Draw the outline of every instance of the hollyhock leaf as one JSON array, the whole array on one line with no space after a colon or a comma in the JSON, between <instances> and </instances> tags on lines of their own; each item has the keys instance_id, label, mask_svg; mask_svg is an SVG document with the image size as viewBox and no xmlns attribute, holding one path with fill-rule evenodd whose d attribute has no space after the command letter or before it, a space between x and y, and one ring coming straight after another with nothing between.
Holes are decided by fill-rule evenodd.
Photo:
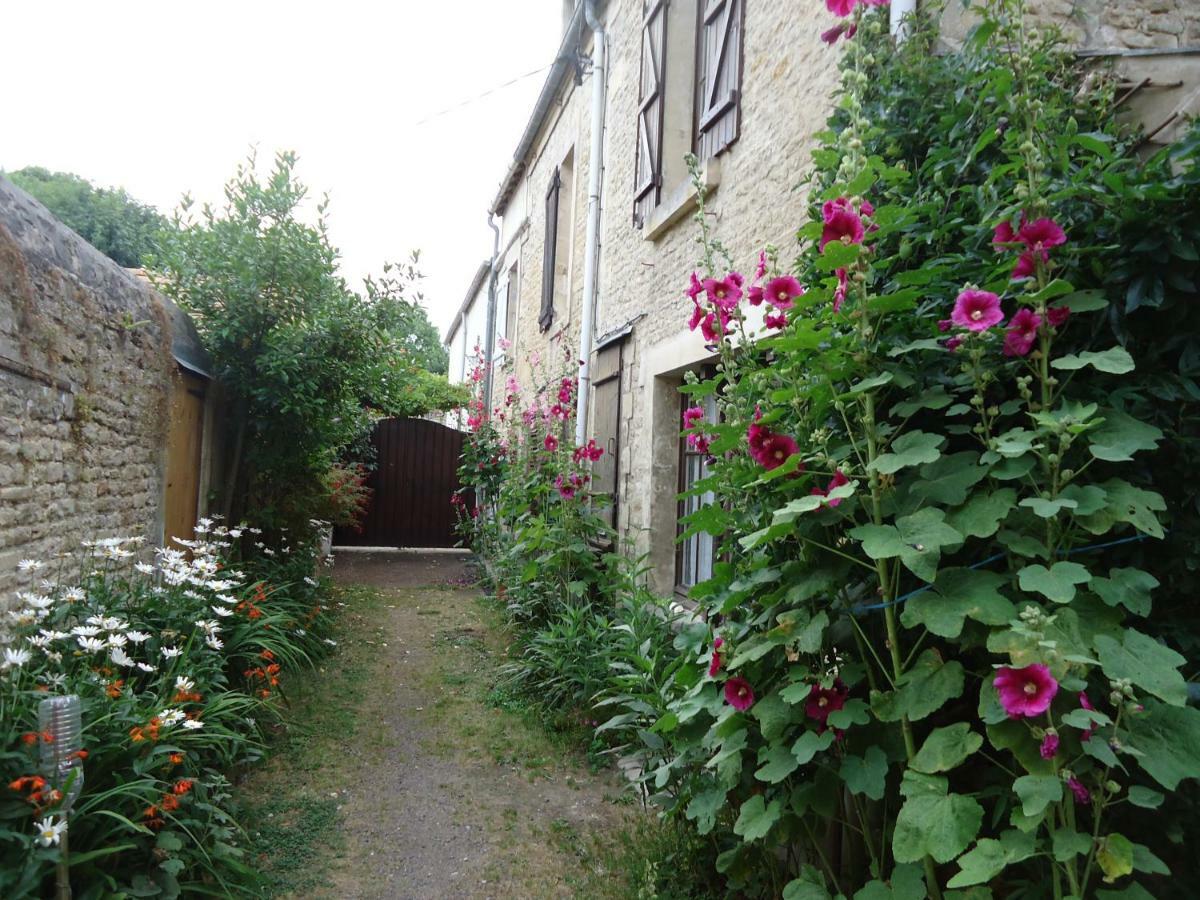
<instances>
[{"instance_id":1,"label":"hollyhock leaf","mask_svg":"<svg viewBox=\"0 0 1200 900\"><path fill-rule=\"evenodd\" d=\"M1040 563L1025 567L1018 572L1018 583L1022 590L1040 593L1053 602L1062 604L1069 603L1076 595L1076 584L1086 584L1091 578L1091 574L1087 568L1077 563L1067 562L1056 562L1048 569Z\"/></svg>"},{"instance_id":2,"label":"hollyhock leaf","mask_svg":"<svg viewBox=\"0 0 1200 900\"><path fill-rule=\"evenodd\" d=\"M981 721L988 725L994 725L1009 721L1007 715L1000 703L994 684L995 671L986 676L981 683L980 696L977 708L977 712ZM989 730L989 740L991 735Z\"/></svg>"},{"instance_id":3,"label":"hollyhock leaf","mask_svg":"<svg viewBox=\"0 0 1200 900\"><path fill-rule=\"evenodd\" d=\"M923 298L924 292L916 288L908 288L886 294L873 296L868 299L867 308L871 313L890 313L906 311L915 308L919 300Z\"/></svg>"},{"instance_id":4,"label":"hollyhock leaf","mask_svg":"<svg viewBox=\"0 0 1200 900\"><path fill-rule=\"evenodd\" d=\"M1107 494L1107 505L1105 510L1097 513L1092 517L1079 517L1077 521L1097 520L1097 525L1107 521L1110 528L1112 522L1123 522L1134 526L1137 530L1156 538L1164 538L1164 531L1155 513L1167 510L1165 502L1160 494L1138 488L1123 479L1110 479L1100 485Z\"/></svg>"},{"instance_id":5,"label":"hollyhock leaf","mask_svg":"<svg viewBox=\"0 0 1200 900\"><path fill-rule=\"evenodd\" d=\"M1014 780L1013 789L1021 801L1023 814L1030 817L1041 815L1050 804L1061 801L1063 794L1063 782L1057 775L1026 775Z\"/></svg>"},{"instance_id":6,"label":"hollyhock leaf","mask_svg":"<svg viewBox=\"0 0 1200 900\"><path fill-rule=\"evenodd\" d=\"M1004 457L1015 457L1024 455L1041 446L1037 441L1038 434L1020 427L1011 429L993 439L991 447L995 452Z\"/></svg>"},{"instance_id":7,"label":"hollyhock leaf","mask_svg":"<svg viewBox=\"0 0 1200 900\"><path fill-rule=\"evenodd\" d=\"M985 729L989 743L998 750L1005 750L1013 754L1023 770L1034 775L1053 775L1053 761L1042 758L1039 751L1039 743L1031 737L1028 727L1022 722L1005 717L1002 721L987 724Z\"/></svg>"},{"instance_id":8,"label":"hollyhock leaf","mask_svg":"<svg viewBox=\"0 0 1200 900\"><path fill-rule=\"evenodd\" d=\"M956 639L961 633L965 618L969 617L986 625L1003 625L1013 618L1015 611L1013 604L999 593L999 589L1008 580L998 573L961 568L939 570L934 586L934 592L926 592L909 599L900 618L905 627L912 628L922 625L938 636Z\"/></svg>"},{"instance_id":9,"label":"hollyhock leaf","mask_svg":"<svg viewBox=\"0 0 1200 900\"><path fill-rule=\"evenodd\" d=\"M866 725L870 721L867 704L863 700L855 698L846 701L843 707L829 714L827 722L830 727L841 730L847 729L854 725Z\"/></svg>"},{"instance_id":10,"label":"hollyhock leaf","mask_svg":"<svg viewBox=\"0 0 1200 900\"><path fill-rule=\"evenodd\" d=\"M1005 488L989 493L977 493L970 498L965 505L947 514L947 523L965 536L984 538L992 536L1016 504L1016 491L1010 488Z\"/></svg>"},{"instance_id":11,"label":"hollyhock leaf","mask_svg":"<svg viewBox=\"0 0 1200 900\"><path fill-rule=\"evenodd\" d=\"M1107 635L1098 636L1094 642L1104 672L1111 679L1126 679L1172 705L1183 706L1187 701L1187 685L1177 668L1187 662L1183 656L1152 638L1133 629L1127 629L1121 643Z\"/></svg>"},{"instance_id":12,"label":"hollyhock leaf","mask_svg":"<svg viewBox=\"0 0 1200 900\"><path fill-rule=\"evenodd\" d=\"M1067 308L1073 313L1078 313L1094 311L1106 308L1109 304L1102 289L1091 289L1074 292L1057 301L1053 306L1060 308Z\"/></svg>"},{"instance_id":13,"label":"hollyhock leaf","mask_svg":"<svg viewBox=\"0 0 1200 900\"><path fill-rule=\"evenodd\" d=\"M1133 844L1126 838L1116 832L1099 839L1097 845L1095 859L1104 874L1103 880L1107 883L1111 884L1121 877L1133 873Z\"/></svg>"},{"instance_id":14,"label":"hollyhock leaf","mask_svg":"<svg viewBox=\"0 0 1200 900\"><path fill-rule=\"evenodd\" d=\"M830 895L827 889L823 886L804 879L794 879L785 886L782 895L783 900L829 900Z\"/></svg>"},{"instance_id":15,"label":"hollyhock leaf","mask_svg":"<svg viewBox=\"0 0 1200 900\"><path fill-rule=\"evenodd\" d=\"M918 350L929 350L944 353L946 348L943 344L941 339L935 338L926 338L912 341L895 347L888 351L889 356L894 357ZM900 415L907 414L901 412Z\"/></svg>"},{"instance_id":16,"label":"hollyhock leaf","mask_svg":"<svg viewBox=\"0 0 1200 900\"><path fill-rule=\"evenodd\" d=\"M754 795L742 805L733 830L748 843L765 837L782 814L782 800L776 799L767 804L762 795Z\"/></svg>"},{"instance_id":17,"label":"hollyhock leaf","mask_svg":"<svg viewBox=\"0 0 1200 900\"><path fill-rule=\"evenodd\" d=\"M772 516L772 524L784 524L793 522L804 514L813 512L822 507L827 498L822 495L806 495L790 501L782 507L775 510Z\"/></svg>"},{"instance_id":18,"label":"hollyhock leaf","mask_svg":"<svg viewBox=\"0 0 1200 900\"><path fill-rule=\"evenodd\" d=\"M1001 530L996 538L1004 547L1014 554L1030 558L1044 558L1048 553L1047 548L1038 538L1009 530Z\"/></svg>"},{"instance_id":19,"label":"hollyhock leaf","mask_svg":"<svg viewBox=\"0 0 1200 900\"><path fill-rule=\"evenodd\" d=\"M1089 588L1099 596L1101 600L1109 606L1122 605L1135 615L1146 616L1152 611L1151 591L1159 586L1159 582L1153 575L1140 569L1132 568L1114 568L1109 570L1109 577L1094 577Z\"/></svg>"},{"instance_id":20,"label":"hollyhock leaf","mask_svg":"<svg viewBox=\"0 0 1200 900\"><path fill-rule=\"evenodd\" d=\"M1107 766L1119 768L1124 772L1124 767L1111 748L1107 741L1100 737L1095 736L1086 741L1082 742L1082 748L1087 755Z\"/></svg>"},{"instance_id":21,"label":"hollyhock leaf","mask_svg":"<svg viewBox=\"0 0 1200 900\"><path fill-rule=\"evenodd\" d=\"M836 737L834 732L829 729L819 735L814 729L803 733L794 744L791 751L799 764L804 765L810 762L817 753L829 749Z\"/></svg>"},{"instance_id":22,"label":"hollyhock leaf","mask_svg":"<svg viewBox=\"0 0 1200 900\"><path fill-rule=\"evenodd\" d=\"M1128 742L1143 752L1138 761L1142 768L1163 787L1173 792L1183 779L1200 777L1200 711L1193 708L1168 705L1149 698L1145 704L1145 712L1127 721L1131 732Z\"/></svg>"},{"instance_id":23,"label":"hollyhock leaf","mask_svg":"<svg viewBox=\"0 0 1200 900\"><path fill-rule=\"evenodd\" d=\"M868 524L854 528L847 532L850 537L861 542L863 551L868 556L873 559L880 559L897 557L906 549L896 526Z\"/></svg>"},{"instance_id":24,"label":"hollyhock leaf","mask_svg":"<svg viewBox=\"0 0 1200 900\"><path fill-rule=\"evenodd\" d=\"M1032 470L1036 464L1036 458L1031 454L1001 459L993 465L990 473L993 478L1001 481L1016 480L1022 478Z\"/></svg>"},{"instance_id":25,"label":"hollyhock leaf","mask_svg":"<svg viewBox=\"0 0 1200 900\"><path fill-rule=\"evenodd\" d=\"M912 486L912 495L946 506L957 506L967 501L970 488L987 476L990 467L979 465L979 454L972 451L965 451L944 456L932 463L922 466L919 471L922 480Z\"/></svg>"},{"instance_id":26,"label":"hollyhock leaf","mask_svg":"<svg viewBox=\"0 0 1200 900\"><path fill-rule=\"evenodd\" d=\"M1044 287L1028 298L1029 303L1034 306L1040 303L1045 302L1074 293L1074 287L1069 283L1061 279L1054 279Z\"/></svg>"},{"instance_id":27,"label":"hollyhock leaf","mask_svg":"<svg viewBox=\"0 0 1200 900\"><path fill-rule=\"evenodd\" d=\"M710 833L715 824L717 815L725 805L727 792L719 787L695 795L686 808L685 815L689 820L696 822L697 832L702 835Z\"/></svg>"},{"instance_id":28,"label":"hollyhock leaf","mask_svg":"<svg viewBox=\"0 0 1200 900\"><path fill-rule=\"evenodd\" d=\"M843 396L865 392L892 382L894 377L892 373L885 372L878 375L868 378L863 379L855 383Z\"/></svg>"},{"instance_id":29,"label":"hollyhock leaf","mask_svg":"<svg viewBox=\"0 0 1200 900\"><path fill-rule=\"evenodd\" d=\"M1038 517L1047 519L1056 517L1060 511L1064 509L1074 510L1077 506L1076 501L1061 497L1056 499L1032 498L1026 498L1020 501L1020 506L1031 509Z\"/></svg>"},{"instance_id":30,"label":"hollyhock leaf","mask_svg":"<svg viewBox=\"0 0 1200 900\"><path fill-rule=\"evenodd\" d=\"M1055 861L1065 862L1076 856L1089 854L1092 844L1092 837L1088 834L1065 829L1057 829L1052 832L1052 850Z\"/></svg>"},{"instance_id":31,"label":"hollyhock leaf","mask_svg":"<svg viewBox=\"0 0 1200 900\"><path fill-rule=\"evenodd\" d=\"M784 688L780 691L779 696L786 702L790 704L795 705L803 703L812 691L813 685L808 681L794 683Z\"/></svg>"},{"instance_id":32,"label":"hollyhock leaf","mask_svg":"<svg viewBox=\"0 0 1200 900\"><path fill-rule=\"evenodd\" d=\"M1097 890L1096 895L1097 900L1156 900L1153 895L1136 883L1132 883L1120 890Z\"/></svg>"},{"instance_id":33,"label":"hollyhock leaf","mask_svg":"<svg viewBox=\"0 0 1200 900\"><path fill-rule=\"evenodd\" d=\"M916 772L910 769L905 769L902 775L900 787L900 794L907 798L923 796L945 796L948 792L948 779L941 776L931 776Z\"/></svg>"},{"instance_id":34,"label":"hollyhock leaf","mask_svg":"<svg viewBox=\"0 0 1200 900\"><path fill-rule=\"evenodd\" d=\"M1130 461L1135 453L1145 450L1154 450L1164 434L1160 429L1142 422L1120 411L1110 410L1105 412L1105 421L1089 435L1089 449L1092 455L1101 460L1112 462Z\"/></svg>"},{"instance_id":35,"label":"hollyhock leaf","mask_svg":"<svg viewBox=\"0 0 1200 900\"><path fill-rule=\"evenodd\" d=\"M1078 708L1062 715L1059 720L1059 724L1069 726L1084 731L1088 731L1097 727L1101 727L1111 724L1111 718L1101 711Z\"/></svg>"},{"instance_id":36,"label":"hollyhock leaf","mask_svg":"<svg viewBox=\"0 0 1200 900\"><path fill-rule=\"evenodd\" d=\"M998 840L988 838L980 839L975 847L957 860L961 870L946 883L949 888L956 888L985 883L991 880L1007 866L1028 858L1036 852L1034 835L1008 829Z\"/></svg>"},{"instance_id":37,"label":"hollyhock leaf","mask_svg":"<svg viewBox=\"0 0 1200 900\"><path fill-rule=\"evenodd\" d=\"M909 764L915 770L928 774L934 774L951 770L961 764L965 759L979 750L983 742L982 736L971 730L969 723L961 722L941 728L935 729L926 739L917 753Z\"/></svg>"},{"instance_id":38,"label":"hollyhock leaf","mask_svg":"<svg viewBox=\"0 0 1200 900\"><path fill-rule=\"evenodd\" d=\"M1094 485L1086 485L1070 484L1060 493L1060 497L1075 501L1074 515L1079 516L1091 515L1106 506L1107 496L1104 490Z\"/></svg>"},{"instance_id":39,"label":"hollyhock leaf","mask_svg":"<svg viewBox=\"0 0 1200 900\"><path fill-rule=\"evenodd\" d=\"M951 395L947 394L944 387L939 384L923 392L913 399L893 404L892 409L895 414L901 416L908 416L922 409L930 409L935 410L947 408L953 401Z\"/></svg>"},{"instance_id":40,"label":"hollyhock leaf","mask_svg":"<svg viewBox=\"0 0 1200 900\"><path fill-rule=\"evenodd\" d=\"M935 579L942 546L961 544L963 536L946 523L944 511L928 507L896 520L896 526L904 546L900 558L906 568L925 581L930 582Z\"/></svg>"},{"instance_id":41,"label":"hollyhock leaf","mask_svg":"<svg viewBox=\"0 0 1200 900\"><path fill-rule=\"evenodd\" d=\"M944 436L913 430L902 435L892 443L890 451L879 456L868 465L868 469L884 474L892 474L906 467L935 462L940 456L940 447L944 440Z\"/></svg>"},{"instance_id":42,"label":"hollyhock leaf","mask_svg":"<svg viewBox=\"0 0 1200 900\"><path fill-rule=\"evenodd\" d=\"M1126 374L1135 370L1135 364L1130 354L1124 348L1116 347L1103 351L1085 351L1051 360L1050 367L1061 370L1075 370L1091 365L1099 371L1110 374Z\"/></svg>"},{"instance_id":43,"label":"hollyhock leaf","mask_svg":"<svg viewBox=\"0 0 1200 900\"><path fill-rule=\"evenodd\" d=\"M1128 799L1131 804L1142 808L1155 809L1159 807L1165 799L1163 794L1143 786L1137 785L1130 787L1128 793Z\"/></svg>"},{"instance_id":44,"label":"hollyhock leaf","mask_svg":"<svg viewBox=\"0 0 1200 900\"><path fill-rule=\"evenodd\" d=\"M940 864L956 858L975 838L983 820L983 807L972 798L955 794L943 796L924 795L908 798L897 816L892 844L894 858L898 862L917 862L927 855Z\"/></svg>"},{"instance_id":45,"label":"hollyhock leaf","mask_svg":"<svg viewBox=\"0 0 1200 900\"><path fill-rule=\"evenodd\" d=\"M793 720L793 707L780 697L779 692L774 692L756 701L751 711L751 715L759 721L762 735L765 740L772 741L781 735L786 728Z\"/></svg>"},{"instance_id":46,"label":"hollyhock leaf","mask_svg":"<svg viewBox=\"0 0 1200 900\"><path fill-rule=\"evenodd\" d=\"M1159 875L1170 875L1171 871L1167 864L1157 856L1145 845L1133 843L1133 866L1135 871Z\"/></svg>"},{"instance_id":47,"label":"hollyhock leaf","mask_svg":"<svg viewBox=\"0 0 1200 900\"><path fill-rule=\"evenodd\" d=\"M755 773L755 779L773 784L781 782L796 770L800 764L792 753L785 747L781 745L773 745L760 752L759 757L760 766Z\"/></svg>"},{"instance_id":48,"label":"hollyhock leaf","mask_svg":"<svg viewBox=\"0 0 1200 900\"><path fill-rule=\"evenodd\" d=\"M964 670L961 664L955 660L946 664L935 650L927 649L920 656L916 662L899 680L897 689L892 692L871 692L871 708L879 719L886 722L898 721L906 716L912 721L918 721L938 710L948 701L961 696L964 686Z\"/></svg>"},{"instance_id":49,"label":"hollyhock leaf","mask_svg":"<svg viewBox=\"0 0 1200 900\"><path fill-rule=\"evenodd\" d=\"M816 262L817 271L828 273L833 272L840 268L849 268L857 261L861 248L861 244L846 244L837 239L827 243Z\"/></svg>"},{"instance_id":50,"label":"hollyhock leaf","mask_svg":"<svg viewBox=\"0 0 1200 900\"><path fill-rule=\"evenodd\" d=\"M884 794L888 764L886 754L877 746L873 745L868 747L863 757L848 755L843 758L840 770L840 776L851 793L864 795L873 800L881 800Z\"/></svg>"}]
</instances>

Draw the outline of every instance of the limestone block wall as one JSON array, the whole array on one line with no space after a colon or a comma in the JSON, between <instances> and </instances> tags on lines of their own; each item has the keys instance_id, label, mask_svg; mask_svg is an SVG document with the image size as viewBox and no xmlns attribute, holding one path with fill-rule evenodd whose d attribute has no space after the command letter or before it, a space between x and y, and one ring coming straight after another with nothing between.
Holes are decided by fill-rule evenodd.
<instances>
[{"instance_id":1,"label":"limestone block wall","mask_svg":"<svg viewBox=\"0 0 1200 900\"><path fill-rule=\"evenodd\" d=\"M0 178L0 610L10 600L12 591L46 576L54 567L57 554L77 548L83 539L120 535L140 535L157 542L161 533L163 458L171 374L174 370L169 322L152 289L124 271L51 216L45 208L5 180ZM46 571L17 576L16 563L25 557L46 562Z\"/></svg>"}]
</instances>

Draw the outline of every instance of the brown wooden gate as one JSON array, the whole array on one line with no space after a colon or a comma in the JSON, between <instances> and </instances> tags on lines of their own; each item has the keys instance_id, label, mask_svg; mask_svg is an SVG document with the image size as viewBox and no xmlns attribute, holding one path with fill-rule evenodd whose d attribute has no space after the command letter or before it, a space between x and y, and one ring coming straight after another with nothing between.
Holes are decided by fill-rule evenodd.
<instances>
[{"instance_id":1,"label":"brown wooden gate","mask_svg":"<svg viewBox=\"0 0 1200 900\"><path fill-rule=\"evenodd\" d=\"M455 530L456 518L450 497L460 486L457 473L464 437L462 432L429 420L393 418L378 421L371 440L377 453L376 468L367 482L373 491L371 503L361 532L340 527L335 534L335 543L342 545L428 548L457 546L458 540ZM468 497L468 508L473 505Z\"/></svg>"}]
</instances>

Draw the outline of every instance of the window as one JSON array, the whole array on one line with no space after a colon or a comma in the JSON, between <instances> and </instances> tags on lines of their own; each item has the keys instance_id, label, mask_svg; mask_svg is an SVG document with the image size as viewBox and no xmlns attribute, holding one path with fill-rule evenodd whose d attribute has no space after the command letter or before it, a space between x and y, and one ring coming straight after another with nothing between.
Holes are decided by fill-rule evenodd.
<instances>
[{"instance_id":1,"label":"window","mask_svg":"<svg viewBox=\"0 0 1200 900\"><path fill-rule=\"evenodd\" d=\"M567 153L562 163L554 170L546 194L546 224L544 249L541 309L538 320L540 329L545 332L554 321L556 301L565 297L568 291L573 229L573 150Z\"/></svg>"},{"instance_id":2,"label":"window","mask_svg":"<svg viewBox=\"0 0 1200 900\"><path fill-rule=\"evenodd\" d=\"M643 13L640 86L637 131L637 152L635 170L634 218L636 227L640 227L645 218L658 204L661 195L666 63L667 0L643 0Z\"/></svg>"},{"instance_id":3,"label":"window","mask_svg":"<svg viewBox=\"0 0 1200 900\"><path fill-rule=\"evenodd\" d=\"M510 341L515 341L516 333L517 310L519 301L518 294L518 264L514 263L509 270L508 275L505 296L505 311L503 336Z\"/></svg>"},{"instance_id":4,"label":"window","mask_svg":"<svg viewBox=\"0 0 1200 900\"><path fill-rule=\"evenodd\" d=\"M553 323L557 260L557 245L559 206L561 187L561 170L556 168L551 179L546 198L546 214L544 248L542 294L539 321L540 329L544 332Z\"/></svg>"},{"instance_id":5,"label":"window","mask_svg":"<svg viewBox=\"0 0 1200 900\"><path fill-rule=\"evenodd\" d=\"M693 587L709 579L712 575L716 541L713 536L704 531L682 539L678 544L676 560L676 590L685 594ZM687 495L708 473L707 453L701 453L689 444L685 436L680 438L679 489L681 495L678 514L679 518L678 532L681 536L685 530L682 519L716 500L711 490L698 495ZM715 395L698 400L705 413L705 422L715 423L719 420ZM695 401L683 394L680 406L680 423L683 411Z\"/></svg>"},{"instance_id":6,"label":"window","mask_svg":"<svg viewBox=\"0 0 1200 900\"><path fill-rule=\"evenodd\" d=\"M738 138L740 125L740 101L742 66L743 0L699 0L702 11L697 23L696 155L703 161L722 153Z\"/></svg>"},{"instance_id":7,"label":"window","mask_svg":"<svg viewBox=\"0 0 1200 900\"><path fill-rule=\"evenodd\" d=\"M624 342L623 338L598 349L592 371L592 432L597 443L604 451L604 455L592 465L592 492L609 494L611 502L604 515L610 526L616 528L619 494L617 482L620 453L620 410L622 349Z\"/></svg>"}]
</instances>

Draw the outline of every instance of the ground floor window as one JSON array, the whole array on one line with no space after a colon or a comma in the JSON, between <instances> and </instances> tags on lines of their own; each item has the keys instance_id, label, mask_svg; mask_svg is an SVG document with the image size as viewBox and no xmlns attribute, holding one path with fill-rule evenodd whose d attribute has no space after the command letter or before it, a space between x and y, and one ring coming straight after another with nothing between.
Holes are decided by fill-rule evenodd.
<instances>
[{"instance_id":1,"label":"ground floor window","mask_svg":"<svg viewBox=\"0 0 1200 900\"><path fill-rule=\"evenodd\" d=\"M678 545L676 560L676 590L685 595L692 587L709 579L712 574L716 542L712 535L701 532L682 539ZM685 531L684 518L702 507L715 501L711 490L696 495L690 492L708 475L708 454L700 452L688 443L686 437L680 437L679 488L680 492L678 533L682 535ZM696 402L684 395L681 402L678 422L682 423L682 411L697 402L705 412L705 421L712 423L718 422L718 411L715 396L710 396Z\"/></svg>"}]
</instances>

